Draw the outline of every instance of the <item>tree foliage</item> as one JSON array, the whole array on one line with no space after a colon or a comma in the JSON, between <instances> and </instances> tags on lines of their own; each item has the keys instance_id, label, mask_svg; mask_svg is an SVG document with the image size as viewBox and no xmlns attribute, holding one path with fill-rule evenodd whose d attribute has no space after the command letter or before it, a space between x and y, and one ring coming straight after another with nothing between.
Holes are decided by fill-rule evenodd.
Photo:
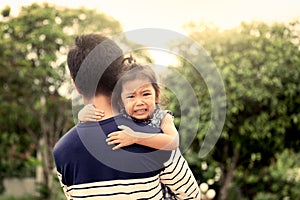
<instances>
[{"instance_id":1,"label":"tree foliage","mask_svg":"<svg viewBox=\"0 0 300 200\"><path fill-rule=\"evenodd\" d=\"M268 194L276 199L287 197L295 199L300 197L296 189L299 184L299 179L289 179L287 174L292 169L300 166L296 162L292 162L285 168L277 167L283 158L290 161L299 157L300 131L299 121L300 117L300 57L299 32L300 23L296 21L288 24L278 23L268 24L260 22L244 23L233 29L222 31L214 27L192 24L186 25L191 37L204 47L215 63L222 76L226 92L226 119L221 136L213 150L205 159L209 166L206 170L200 170L205 160L199 159L198 154L210 122L211 109L209 92L201 75L187 62L183 60L178 69L192 85L198 97L201 114L197 137L191 145L191 150L185 155L199 177L201 182L210 179L214 179L212 187L218 190L218 199L235 199L244 198L249 199L258 198L264 194ZM181 55L192 48L193 44L179 44L175 46L181 50ZM191 113L181 115L181 119L188 123L191 130L194 123L190 123ZM217 173L215 169L221 169L221 178L216 178ZM194 55L195 62L202 62L199 55ZM171 106L178 109L178 105ZM267 180L272 180L270 184Z\"/></svg>"},{"instance_id":2,"label":"tree foliage","mask_svg":"<svg viewBox=\"0 0 300 200\"><path fill-rule=\"evenodd\" d=\"M113 34L121 31L121 26L116 20L102 13L84 8L74 9L65 8L47 4L34 4L21 8L17 16L11 16L9 7L3 8L0 24L0 81L2 86L0 90L0 120L1 124L0 131L0 156L1 180L6 176L21 176L34 175L34 164L40 165L42 174L41 179L42 185L49 189L52 187L54 163L52 157L52 149L55 143L72 125L73 121L70 101L67 97L70 80L66 68L66 55L68 47L73 42L74 36L79 34L100 32L104 34ZM52 198L48 196L42 198Z\"/></svg>"}]
</instances>

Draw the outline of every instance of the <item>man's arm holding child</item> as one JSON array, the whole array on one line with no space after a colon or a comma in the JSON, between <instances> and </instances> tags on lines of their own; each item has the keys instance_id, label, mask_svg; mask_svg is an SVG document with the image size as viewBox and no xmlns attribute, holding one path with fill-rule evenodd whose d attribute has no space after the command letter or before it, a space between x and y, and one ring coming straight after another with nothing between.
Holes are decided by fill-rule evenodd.
<instances>
[{"instance_id":1,"label":"man's arm holding child","mask_svg":"<svg viewBox=\"0 0 300 200\"><path fill-rule=\"evenodd\" d=\"M175 194L177 199L195 199L199 200L201 199L201 195L199 187L195 178L192 172L189 167L187 162L181 154L179 149L178 149L174 151L174 153L173 158L169 161L171 162L164 164L166 165L165 169L161 172L160 177L160 181L165 185L170 188L171 191Z\"/></svg>"}]
</instances>

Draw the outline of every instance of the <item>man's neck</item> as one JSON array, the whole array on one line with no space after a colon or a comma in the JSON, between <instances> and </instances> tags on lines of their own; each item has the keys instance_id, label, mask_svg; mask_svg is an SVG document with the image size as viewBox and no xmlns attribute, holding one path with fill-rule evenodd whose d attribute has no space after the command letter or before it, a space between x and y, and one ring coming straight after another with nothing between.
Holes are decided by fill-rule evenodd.
<instances>
[{"instance_id":1,"label":"man's neck","mask_svg":"<svg viewBox=\"0 0 300 200\"><path fill-rule=\"evenodd\" d=\"M98 95L93 98L95 99L90 100L84 99L84 104L89 104L89 103L93 104L96 108L102 111L104 111L104 114L105 116L101 118L101 120L113 117L115 114L112 108L111 102L111 98L104 95Z\"/></svg>"}]
</instances>

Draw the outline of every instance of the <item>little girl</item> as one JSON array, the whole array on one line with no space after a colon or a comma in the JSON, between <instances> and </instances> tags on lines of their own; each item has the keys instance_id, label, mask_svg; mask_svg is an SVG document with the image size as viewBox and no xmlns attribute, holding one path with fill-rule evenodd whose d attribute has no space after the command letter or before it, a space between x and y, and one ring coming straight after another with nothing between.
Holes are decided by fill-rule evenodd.
<instances>
[{"instance_id":1,"label":"little girl","mask_svg":"<svg viewBox=\"0 0 300 200\"><path fill-rule=\"evenodd\" d=\"M110 145L114 144L113 150L133 144L138 144L154 148L156 149L171 150L177 149L179 145L179 138L177 130L173 122L173 117L170 112L166 110L162 110L159 106L160 92L160 88L157 82L157 78L155 73L150 66L146 66L137 64L132 64L131 68L121 77L116 86L116 90L113 96L113 100L118 107L119 112L125 117L137 121L141 121L151 126L156 127L161 129L163 133L154 134L135 132L128 127L123 125L119 126L120 131L114 132L108 135L107 142ZM88 104L79 112L78 117L81 122L93 121L100 120L104 113L97 109L93 105Z\"/></svg>"}]
</instances>

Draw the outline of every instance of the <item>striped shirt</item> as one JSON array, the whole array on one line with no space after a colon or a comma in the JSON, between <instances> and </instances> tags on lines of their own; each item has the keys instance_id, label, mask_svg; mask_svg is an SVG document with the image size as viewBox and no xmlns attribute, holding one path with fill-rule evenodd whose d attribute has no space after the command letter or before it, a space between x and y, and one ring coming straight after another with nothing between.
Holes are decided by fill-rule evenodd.
<instances>
[{"instance_id":1,"label":"striped shirt","mask_svg":"<svg viewBox=\"0 0 300 200\"><path fill-rule=\"evenodd\" d=\"M113 152L111 145L107 145L105 140L107 135L112 132L118 130L117 125L125 125L130 127L134 130L152 133L159 133L160 129L155 128L134 122L119 115L99 122L82 123L77 125L61 138L54 148L54 156L58 177L62 186L67 199L74 200L117 199L163 199L161 182L165 184L176 194L179 199L200 199L200 195L199 188L191 171L186 162L180 154L179 150L175 151L168 151L158 150L139 145L132 145Z\"/></svg>"}]
</instances>

